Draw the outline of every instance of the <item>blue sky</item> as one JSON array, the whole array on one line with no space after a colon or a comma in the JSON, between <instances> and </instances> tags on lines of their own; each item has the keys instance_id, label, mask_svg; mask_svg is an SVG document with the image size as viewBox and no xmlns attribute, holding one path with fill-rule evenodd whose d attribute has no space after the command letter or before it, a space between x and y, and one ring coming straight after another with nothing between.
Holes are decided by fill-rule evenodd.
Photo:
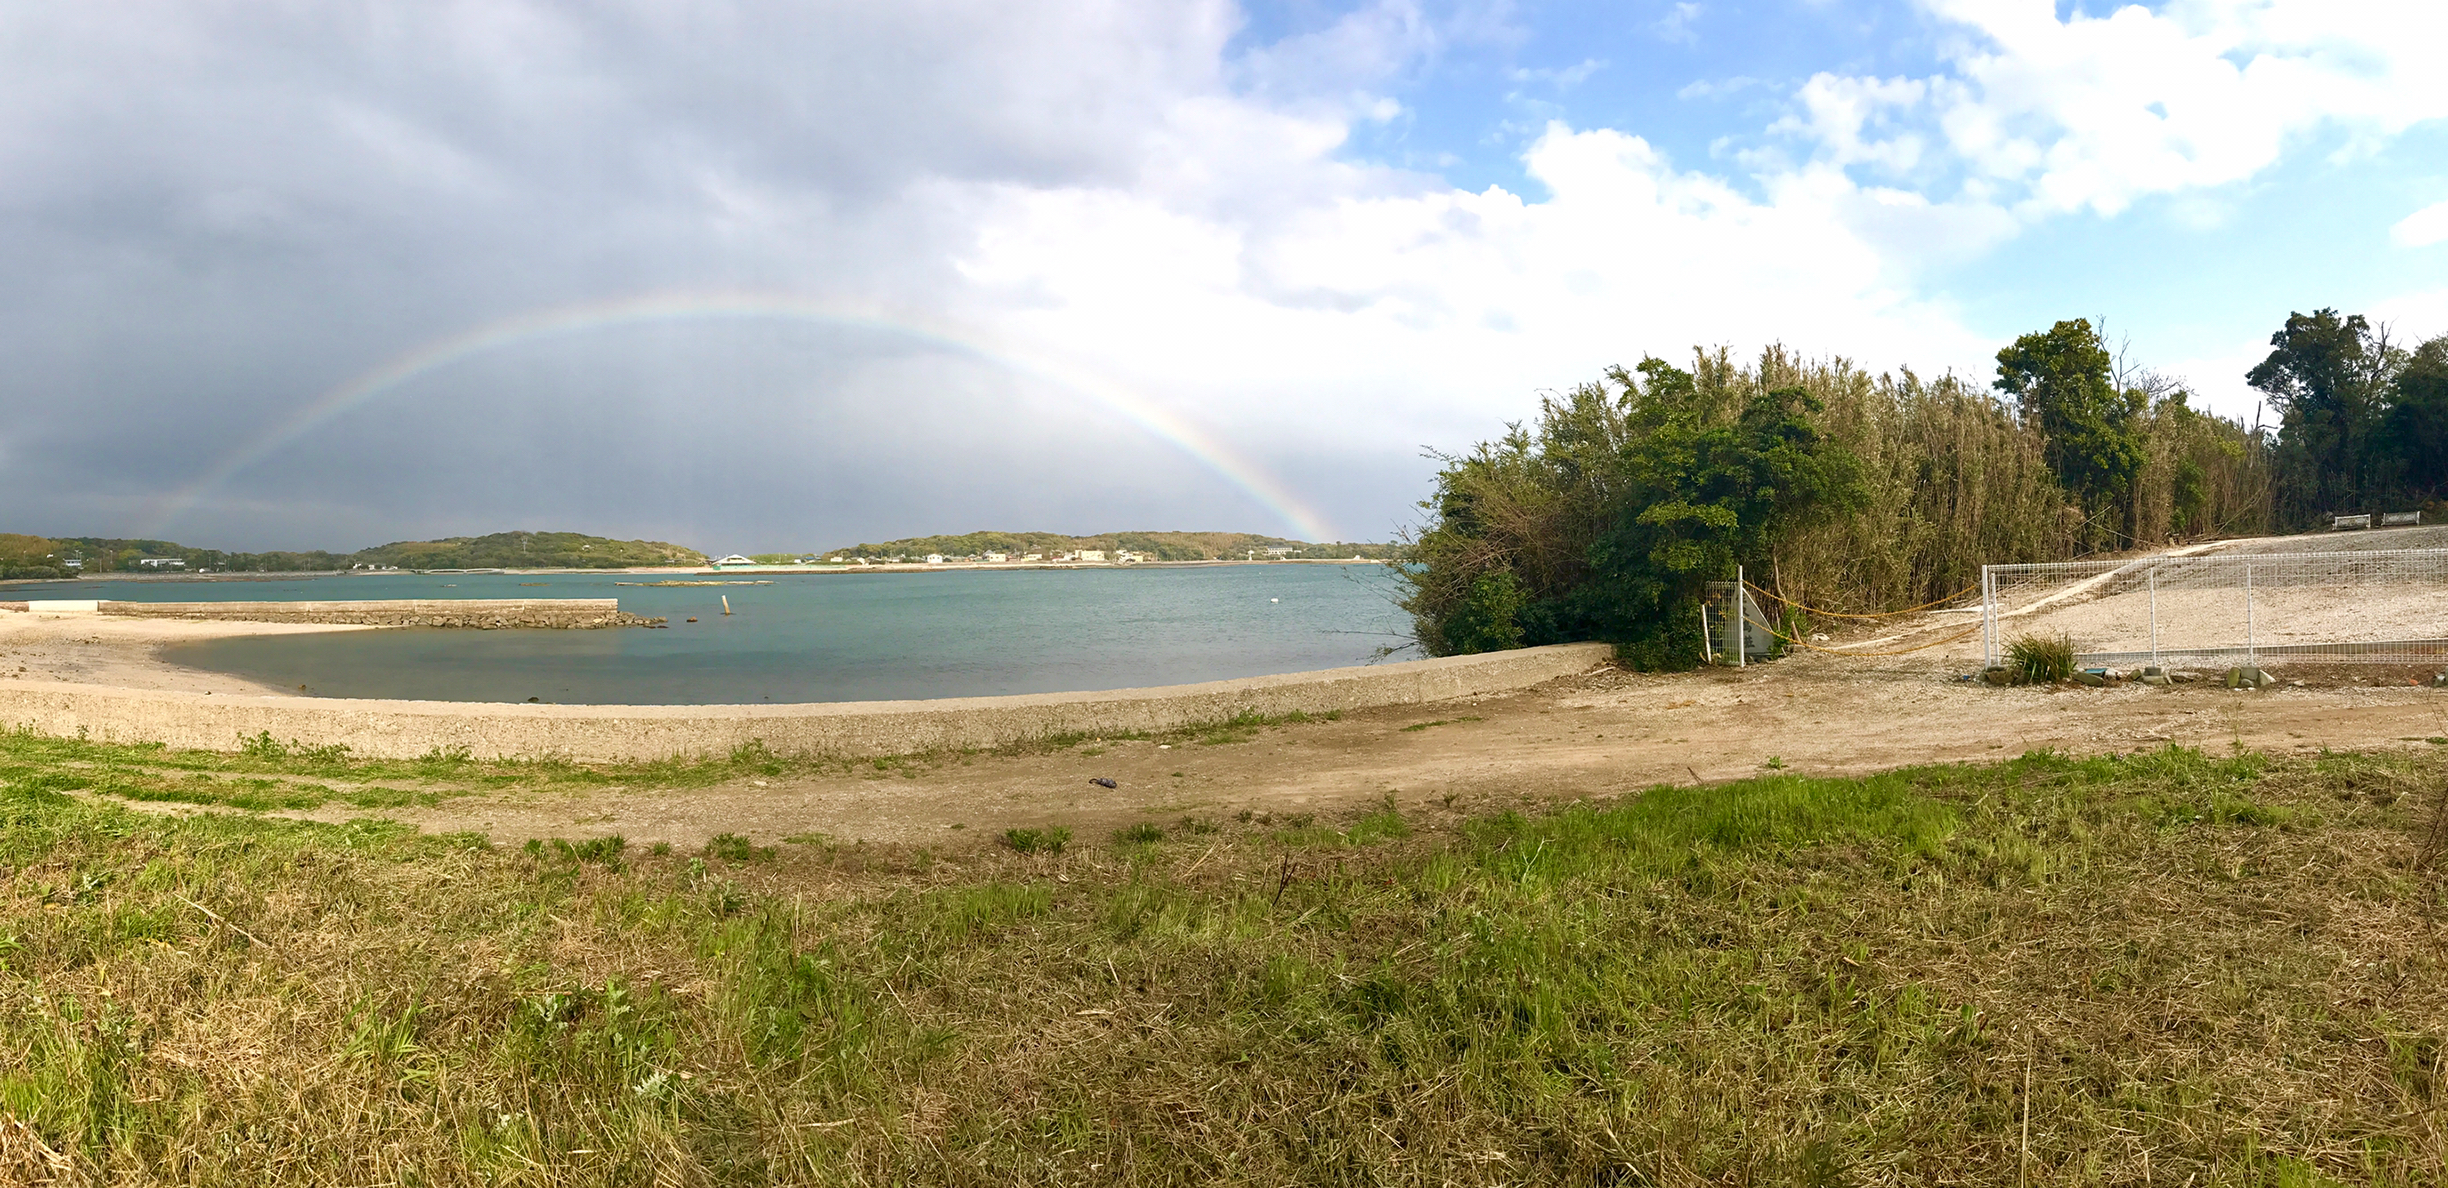
<instances>
[{"instance_id":1,"label":"blue sky","mask_svg":"<svg viewBox=\"0 0 2448 1188\"><path fill-rule=\"evenodd\" d=\"M1594 4L1445 0L693 0L467 0L409 7L343 1L311 8L133 0L113 5L0 4L0 353L0 530L168 536L228 547L350 546L408 537L552 526L758 552L978 527L1239 529L1380 540L1414 519L1438 450L1463 449L1610 365L1722 344L1988 379L2001 344L2064 317L2101 317L2133 366L2169 375L2230 416L2255 415L2241 378L2290 311L2333 306L2391 323L2402 341L2448 332L2448 13L2439 0L2178 0L2124 7L2045 0L1687 0Z\"/></svg>"}]
</instances>

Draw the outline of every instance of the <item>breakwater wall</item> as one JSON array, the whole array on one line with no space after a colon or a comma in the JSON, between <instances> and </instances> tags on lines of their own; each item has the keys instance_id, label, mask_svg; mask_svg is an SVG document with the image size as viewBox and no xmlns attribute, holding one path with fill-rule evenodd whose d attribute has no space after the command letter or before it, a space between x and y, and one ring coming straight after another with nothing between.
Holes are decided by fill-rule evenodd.
<instances>
[{"instance_id":1,"label":"breakwater wall","mask_svg":"<svg viewBox=\"0 0 2448 1188\"><path fill-rule=\"evenodd\" d=\"M459 748L476 757L559 758L592 763L724 755L753 742L778 753L857 757L998 746L1060 736L1163 731L1256 715L1314 714L1510 692L1611 663L1612 649L1603 644L1568 644L1493 653L1146 689L909 701L737 706L582 706L229 696L0 679L0 725L44 734L228 751L259 735L311 746L341 745L363 757L410 758Z\"/></svg>"},{"instance_id":2,"label":"breakwater wall","mask_svg":"<svg viewBox=\"0 0 2448 1188\"><path fill-rule=\"evenodd\" d=\"M617 599L401 599L393 600L156 602L106 600L82 602L37 600L18 604L0 603L0 608L46 614L89 614L133 618L485 629L528 628L581 629L660 625L664 620L620 612Z\"/></svg>"}]
</instances>

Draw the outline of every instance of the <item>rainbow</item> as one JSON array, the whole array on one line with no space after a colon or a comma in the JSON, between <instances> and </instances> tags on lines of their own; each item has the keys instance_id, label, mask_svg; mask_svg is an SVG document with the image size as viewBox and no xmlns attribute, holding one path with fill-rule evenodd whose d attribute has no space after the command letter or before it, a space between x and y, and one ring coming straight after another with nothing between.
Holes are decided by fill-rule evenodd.
<instances>
[{"instance_id":1,"label":"rainbow","mask_svg":"<svg viewBox=\"0 0 2448 1188\"><path fill-rule=\"evenodd\" d=\"M423 376L478 355L544 339L584 334L628 325L695 320L779 320L867 330L901 337L1044 381L1089 400L1188 455L1268 509L1296 538L1318 542L1337 539L1324 520L1265 469L1196 425L1140 393L1088 371L986 345L945 328L930 327L912 319L852 311L787 294L728 292L680 292L549 308L513 316L423 344L326 391L263 434L242 444L160 503L150 534L157 535L231 478L312 431Z\"/></svg>"}]
</instances>

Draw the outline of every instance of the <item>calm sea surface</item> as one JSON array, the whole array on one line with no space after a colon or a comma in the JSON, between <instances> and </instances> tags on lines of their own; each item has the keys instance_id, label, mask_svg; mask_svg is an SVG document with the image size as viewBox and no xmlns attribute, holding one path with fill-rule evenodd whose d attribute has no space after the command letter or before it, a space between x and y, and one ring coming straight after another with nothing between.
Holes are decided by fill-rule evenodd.
<instances>
[{"instance_id":1,"label":"calm sea surface","mask_svg":"<svg viewBox=\"0 0 2448 1188\"><path fill-rule=\"evenodd\" d=\"M670 618L669 630L389 630L236 638L175 647L165 654L175 662L324 696L610 704L725 704L929 698L1142 687L1363 664L1408 625L1394 605L1392 576L1382 566L1276 564L1209 568L786 575L761 585L745 574L717 586L663 587L614 584L664 579L638 575L374 575L267 581L95 580L10 588L9 597L195 601L316 599L617 597L624 611Z\"/></svg>"}]
</instances>

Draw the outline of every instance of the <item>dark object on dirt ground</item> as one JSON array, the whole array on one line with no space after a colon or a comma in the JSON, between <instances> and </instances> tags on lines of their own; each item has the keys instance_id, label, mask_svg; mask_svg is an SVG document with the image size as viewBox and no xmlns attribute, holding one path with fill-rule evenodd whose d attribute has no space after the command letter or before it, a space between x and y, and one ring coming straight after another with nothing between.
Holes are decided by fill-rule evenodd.
<instances>
[{"instance_id":1,"label":"dark object on dirt ground","mask_svg":"<svg viewBox=\"0 0 2448 1188\"><path fill-rule=\"evenodd\" d=\"M1089 783L1109 789L1114 789L1118 788L1117 782L1110 778L1100 777L1090 778Z\"/></svg>"}]
</instances>

